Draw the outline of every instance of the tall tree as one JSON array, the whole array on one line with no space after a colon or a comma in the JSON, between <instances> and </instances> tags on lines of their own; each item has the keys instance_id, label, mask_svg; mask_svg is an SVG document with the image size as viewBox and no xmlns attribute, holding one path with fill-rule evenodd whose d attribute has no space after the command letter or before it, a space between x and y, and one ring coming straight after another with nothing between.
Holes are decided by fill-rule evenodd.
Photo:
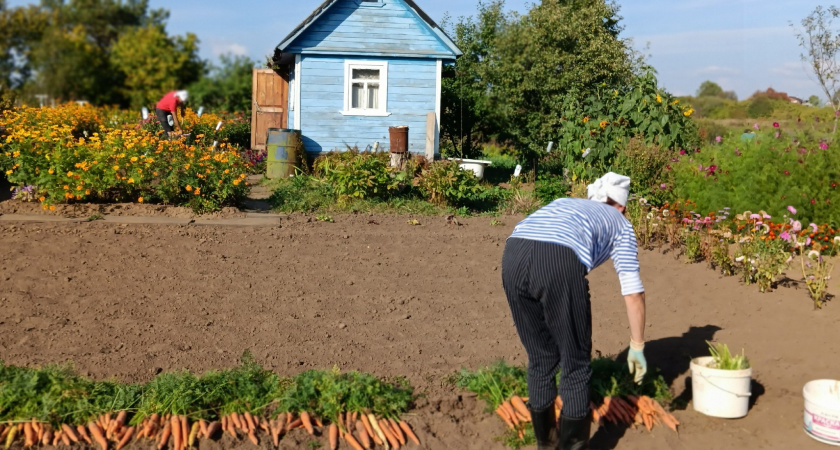
<instances>
[{"instance_id":1,"label":"tall tree","mask_svg":"<svg viewBox=\"0 0 840 450\"><path fill-rule=\"evenodd\" d=\"M498 44L498 51L488 57L491 70L487 80L491 99L497 106L511 137L526 154L535 155L543 151L564 119L563 101L566 96L584 99L602 85L619 87L628 85L639 62L628 41L618 38L622 28L619 24L618 6L601 0L544 0L519 21L508 26Z\"/></svg>"},{"instance_id":2,"label":"tall tree","mask_svg":"<svg viewBox=\"0 0 840 450\"><path fill-rule=\"evenodd\" d=\"M195 105L202 105L214 110L243 112L249 114L251 110L251 97L252 93L253 69L256 63L246 56L220 55L220 65L210 65L206 75L190 87L190 95Z\"/></svg>"},{"instance_id":3,"label":"tall tree","mask_svg":"<svg viewBox=\"0 0 840 450\"><path fill-rule=\"evenodd\" d=\"M802 60L809 64L827 98L832 100L831 105L835 112L835 117L833 133L837 131L838 118L840 118L840 102L834 100L840 90L840 65L837 60L840 53L840 32L833 30L833 20L840 16L840 9L834 6L827 7L817 6L812 12L801 21L802 29L796 34L801 47L806 51L800 55Z\"/></svg>"},{"instance_id":4,"label":"tall tree","mask_svg":"<svg viewBox=\"0 0 840 450\"><path fill-rule=\"evenodd\" d=\"M723 93L723 89L716 83L709 80L705 80L700 86L697 91L697 97L708 96L719 96Z\"/></svg>"},{"instance_id":5,"label":"tall tree","mask_svg":"<svg viewBox=\"0 0 840 450\"><path fill-rule=\"evenodd\" d=\"M198 58L198 38L189 32L186 37L169 37L161 25L150 24L145 26L128 30L121 35L113 47L110 56L111 67L125 79L121 88L121 94L128 99L131 107L138 108L151 105L165 93L172 90L185 88L189 84L195 82L202 72L203 64Z\"/></svg>"}]
</instances>

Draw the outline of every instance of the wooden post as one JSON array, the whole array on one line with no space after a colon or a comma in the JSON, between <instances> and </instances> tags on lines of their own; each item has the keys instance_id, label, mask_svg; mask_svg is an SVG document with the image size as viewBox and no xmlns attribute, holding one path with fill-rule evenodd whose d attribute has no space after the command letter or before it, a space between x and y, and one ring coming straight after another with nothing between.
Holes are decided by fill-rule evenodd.
<instances>
[{"instance_id":1,"label":"wooden post","mask_svg":"<svg viewBox=\"0 0 840 450\"><path fill-rule=\"evenodd\" d=\"M436 112L428 112L427 114L426 141L425 156L428 162L433 162L435 157L435 138L437 125L436 120Z\"/></svg>"}]
</instances>

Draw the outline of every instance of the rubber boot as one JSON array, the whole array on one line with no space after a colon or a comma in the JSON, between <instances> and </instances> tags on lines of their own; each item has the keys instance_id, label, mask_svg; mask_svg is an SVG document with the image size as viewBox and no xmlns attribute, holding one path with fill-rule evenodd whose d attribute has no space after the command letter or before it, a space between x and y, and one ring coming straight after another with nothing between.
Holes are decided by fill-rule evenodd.
<instances>
[{"instance_id":1,"label":"rubber boot","mask_svg":"<svg viewBox=\"0 0 840 450\"><path fill-rule=\"evenodd\" d=\"M566 450L589 450L590 429L591 421L590 417L576 418L571 418L561 415L559 427L560 445L557 449Z\"/></svg>"},{"instance_id":2,"label":"rubber boot","mask_svg":"<svg viewBox=\"0 0 840 450\"><path fill-rule=\"evenodd\" d=\"M557 428L557 421L553 404L547 408L540 410L532 409L529 404L529 410L531 414L532 424L537 443L537 450L560 450Z\"/></svg>"}]
</instances>

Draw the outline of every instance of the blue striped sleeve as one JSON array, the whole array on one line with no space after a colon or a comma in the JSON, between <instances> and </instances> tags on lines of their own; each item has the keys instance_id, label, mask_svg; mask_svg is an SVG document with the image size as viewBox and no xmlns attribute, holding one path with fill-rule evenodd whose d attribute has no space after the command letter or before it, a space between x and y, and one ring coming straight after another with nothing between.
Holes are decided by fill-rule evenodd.
<instances>
[{"instance_id":1,"label":"blue striped sleeve","mask_svg":"<svg viewBox=\"0 0 840 450\"><path fill-rule=\"evenodd\" d=\"M628 295L645 291L640 276L640 270L638 258L637 240L632 225L627 221L621 232L614 241L611 253L611 258L620 281L622 291L622 295Z\"/></svg>"}]
</instances>

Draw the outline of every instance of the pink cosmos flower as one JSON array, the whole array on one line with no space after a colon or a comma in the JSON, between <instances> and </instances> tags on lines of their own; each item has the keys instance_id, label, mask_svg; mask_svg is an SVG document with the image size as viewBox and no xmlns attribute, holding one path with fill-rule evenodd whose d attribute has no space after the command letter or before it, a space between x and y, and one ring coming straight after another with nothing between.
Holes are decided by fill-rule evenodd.
<instances>
[{"instance_id":1,"label":"pink cosmos flower","mask_svg":"<svg viewBox=\"0 0 840 450\"><path fill-rule=\"evenodd\" d=\"M750 215L750 219L756 220L760 220L761 218L762 217L758 214L753 213L753 214Z\"/></svg>"},{"instance_id":2,"label":"pink cosmos flower","mask_svg":"<svg viewBox=\"0 0 840 450\"><path fill-rule=\"evenodd\" d=\"M783 231L779 236L779 238L785 241L790 241L791 239L791 235L787 232L789 231Z\"/></svg>"},{"instance_id":3,"label":"pink cosmos flower","mask_svg":"<svg viewBox=\"0 0 840 450\"><path fill-rule=\"evenodd\" d=\"M794 232L798 232L802 230L802 227L801 222L797 221L792 221L791 224L793 233Z\"/></svg>"},{"instance_id":4,"label":"pink cosmos flower","mask_svg":"<svg viewBox=\"0 0 840 450\"><path fill-rule=\"evenodd\" d=\"M683 149L681 149L679 153L681 154L679 155L685 155L686 153L687 152Z\"/></svg>"},{"instance_id":5,"label":"pink cosmos flower","mask_svg":"<svg viewBox=\"0 0 840 450\"><path fill-rule=\"evenodd\" d=\"M797 211L794 207L789 205L787 208L790 213L794 215L798 212Z\"/></svg>"},{"instance_id":6,"label":"pink cosmos flower","mask_svg":"<svg viewBox=\"0 0 840 450\"><path fill-rule=\"evenodd\" d=\"M720 136L716 136L715 140L717 143L721 143L722 141L722 137Z\"/></svg>"},{"instance_id":7,"label":"pink cosmos flower","mask_svg":"<svg viewBox=\"0 0 840 450\"><path fill-rule=\"evenodd\" d=\"M828 148L828 144L823 142L819 144L819 148L822 150L827 150Z\"/></svg>"},{"instance_id":8,"label":"pink cosmos flower","mask_svg":"<svg viewBox=\"0 0 840 450\"><path fill-rule=\"evenodd\" d=\"M778 122L774 122L773 125L774 128L779 128L780 126Z\"/></svg>"},{"instance_id":9,"label":"pink cosmos flower","mask_svg":"<svg viewBox=\"0 0 840 450\"><path fill-rule=\"evenodd\" d=\"M753 126L753 127L755 130L759 130L760 128L758 123L755 123Z\"/></svg>"},{"instance_id":10,"label":"pink cosmos flower","mask_svg":"<svg viewBox=\"0 0 840 450\"><path fill-rule=\"evenodd\" d=\"M810 223L809 226L812 230L812 232L816 233L818 230L818 228L816 224L814 223Z\"/></svg>"}]
</instances>

